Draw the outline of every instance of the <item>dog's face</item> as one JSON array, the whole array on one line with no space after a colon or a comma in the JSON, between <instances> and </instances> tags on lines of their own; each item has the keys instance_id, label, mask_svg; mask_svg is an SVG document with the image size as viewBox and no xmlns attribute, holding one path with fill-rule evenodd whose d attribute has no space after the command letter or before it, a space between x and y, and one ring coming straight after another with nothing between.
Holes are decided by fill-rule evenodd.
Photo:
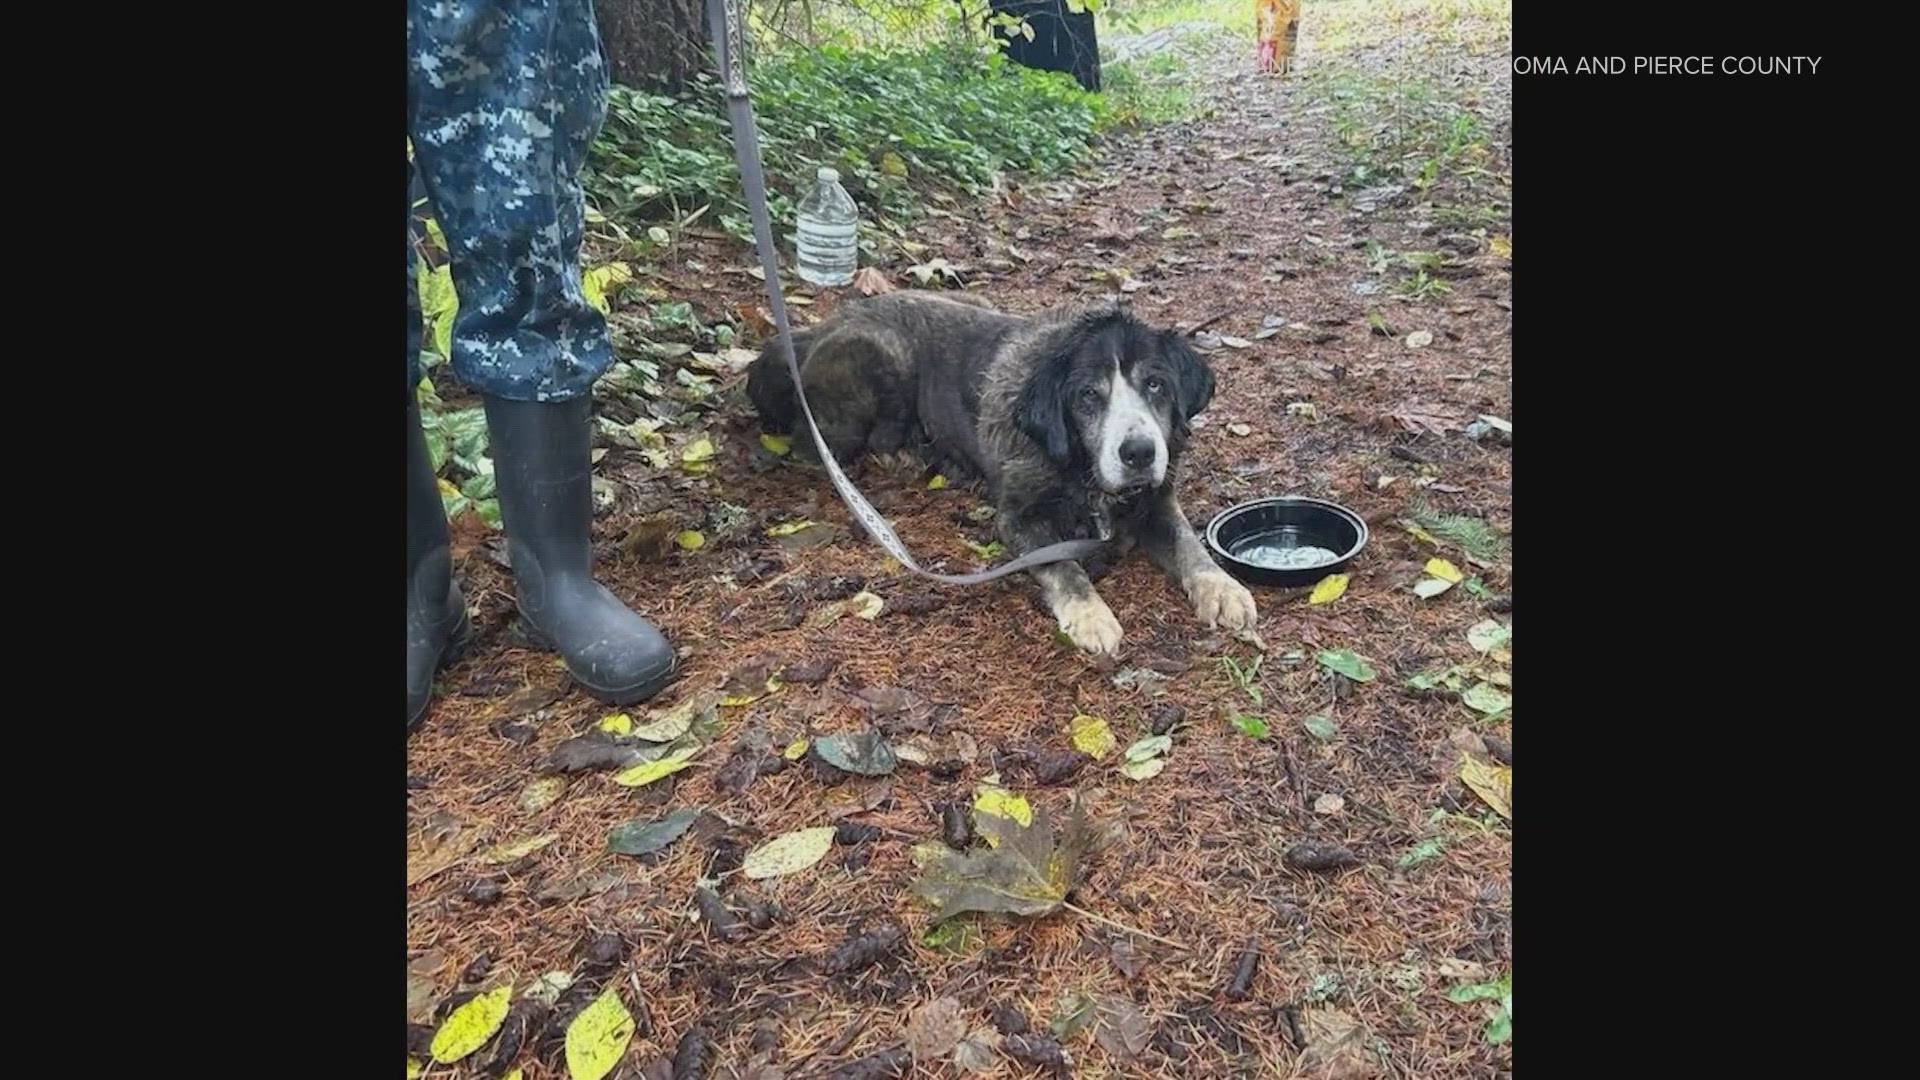
<instances>
[{"instance_id":1,"label":"dog's face","mask_svg":"<svg viewBox=\"0 0 1920 1080\"><path fill-rule=\"evenodd\" d=\"M1083 469L1103 492L1119 495L1160 486L1190 431L1188 421L1206 407L1214 392L1214 376L1180 335L1170 330L1154 330L1123 313L1111 312L1085 317L1067 329L1058 348L1032 373L1015 409L1018 427L1044 448L1050 460L1062 468Z\"/></svg>"}]
</instances>

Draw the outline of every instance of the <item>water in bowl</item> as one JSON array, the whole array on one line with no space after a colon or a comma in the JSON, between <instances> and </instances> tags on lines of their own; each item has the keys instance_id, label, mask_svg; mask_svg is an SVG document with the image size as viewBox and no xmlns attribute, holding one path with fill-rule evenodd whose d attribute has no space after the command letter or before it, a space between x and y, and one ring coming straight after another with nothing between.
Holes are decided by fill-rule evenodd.
<instances>
[{"instance_id":1,"label":"water in bowl","mask_svg":"<svg viewBox=\"0 0 1920 1080\"><path fill-rule=\"evenodd\" d=\"M1286 526L1281 528L1244 537L1232 545L1231 552L1236 558L1253 565L1268 569L1279 570L1306 569L1336 561L1340 555L1328 549L1303 542L1306 538L1297 526Z\"/></svg>"}]
</instances>

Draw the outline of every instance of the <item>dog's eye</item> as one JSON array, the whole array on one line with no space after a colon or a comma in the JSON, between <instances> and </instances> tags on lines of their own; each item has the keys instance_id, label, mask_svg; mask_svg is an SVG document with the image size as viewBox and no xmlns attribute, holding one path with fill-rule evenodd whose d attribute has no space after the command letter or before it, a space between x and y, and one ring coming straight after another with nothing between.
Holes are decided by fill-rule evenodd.
<instances>
[{"instance_id":1,"label":"dog's eye","mask_svg":"<svg viewBox=\"0 0 1920 1080\"><path fill-rule=\"evenodd\" d=\"M1164 382L1161 378L1154 377L1147 380L1145 384L1145 388L1149 394L1158 394L1164 391L1166 387Z\"/></svg>"},{"instance_id":2,"label":"dog's eye","mask_svg":"<svg viewBox=\"0 0 1920 1080\"><path fill-rule=\"evenodd\" d=\"M1101 400L1101 394L1096 388L1090 387L1085 387L1080 392L1079 396L1082 403L1089 406L1099 404Z\"/></svg>"}]
</instances>

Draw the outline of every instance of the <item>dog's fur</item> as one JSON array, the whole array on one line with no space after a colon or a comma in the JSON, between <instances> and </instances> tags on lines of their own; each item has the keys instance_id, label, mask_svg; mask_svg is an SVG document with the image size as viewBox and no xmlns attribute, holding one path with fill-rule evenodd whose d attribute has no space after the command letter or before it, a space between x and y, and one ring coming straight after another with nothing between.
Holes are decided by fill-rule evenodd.
<instances>
[{"instance_id":1,"label":"dog's fur","mask_svg":"<svg viewBox=\"0 0 1920 1080\"><path fill-rule=\"evenodd\" d=\"M1111 539L1121 554L1138 543L1185 593L1204 622L1252 633L1257 614L1251 593L1213 564L1176 499L1177 466L1194 417L1211 401L1214 375L1179 333L1148 327L1117 306L1028 320L936 294L897 292L850 304L824 324L793 335L809 401L834 457L851 470L864 452L887 453L929 443L943 472L984 479L1007 548L1015 556L1067 538ZM1089 652L1112 653L1121 645L1122 629L1079 565L1068 561L1035 568L1045 604L1074 643ZM770 342L749 370L748 393L768 429L805 433L805 421L777 342Z\"/></svg>"}]
</instances>

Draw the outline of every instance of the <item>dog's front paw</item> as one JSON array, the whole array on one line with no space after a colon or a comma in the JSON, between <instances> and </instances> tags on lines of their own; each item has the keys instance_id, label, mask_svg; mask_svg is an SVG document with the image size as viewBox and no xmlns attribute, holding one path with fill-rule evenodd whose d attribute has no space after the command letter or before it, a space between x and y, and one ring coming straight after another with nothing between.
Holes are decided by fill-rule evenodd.
<instances>
[{"instance_id":1,"label":"dog's front paw","mask_svg":"<svg viewBox=\"0 0 1920 1080\"><path fill-rule=\"evenodd\" d=\"M1056 611L1059 626L1077 648L1096 655L1107 655L1117 652L1124 632L1105 601L1096 594L1083 598L1065 601Z\"/></svg>"},{"instance_id":2,"label":"dog's front paw","mask_svg":"<svg viewBox=\"0 0 1920 1080\"><path fill-rule=\"evenodd\" d=\"M1234 632L1251 632L1257 624L1257 613L1254 600L1248 589L1223 571L1211 570L1196 576L1188 590L1197 616L1210 627L1218 626Z\"/></svg>"}]
</instances>

